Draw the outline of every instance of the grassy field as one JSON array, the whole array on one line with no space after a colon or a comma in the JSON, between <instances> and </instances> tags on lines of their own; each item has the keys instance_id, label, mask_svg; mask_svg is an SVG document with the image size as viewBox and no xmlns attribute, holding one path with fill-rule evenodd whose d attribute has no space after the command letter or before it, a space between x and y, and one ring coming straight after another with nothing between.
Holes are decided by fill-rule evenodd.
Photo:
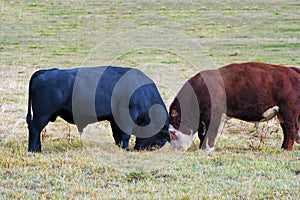
<instances>
[{"instance_id":1,"label":"grassy field","mask_svg":"<svg viewBox=\"0 0 300 200\"><path fill-rule=\"evenodd\" d=\"M128 2L114 1L12 1L0 0L0 172L0 199L245 199L299 199L300 194L299 172L300 146L296 144L292 152L285 152L280 149L283 136L277 122L261 123L260 132L264 139L260 145L260 136L255 133L253 124L232 120L228 122L223 133L217 139L215 152L209 154L196 148L199 141L195 138L194 145L187 151L180 150L174 151L168 143L160 150L152 152L125 152L115 147L108 122L102 122L88 126L80 138L74 125L69 125L61 119L48 125L42 141L42 153L38 154L27 153L28 133L25 118L27 111L28 82L33 72L39 69L58 67L68 69L82 66L117 65L139 68L156 81L167 107L184 81L190 76L203 69L216 68L233 62L258 61L300 67L300 4L297 0L227 1L221 3L209 1L134 1ZM90 141L97 141L95 145L90 145Z\"/></svg>"}]
</instances>

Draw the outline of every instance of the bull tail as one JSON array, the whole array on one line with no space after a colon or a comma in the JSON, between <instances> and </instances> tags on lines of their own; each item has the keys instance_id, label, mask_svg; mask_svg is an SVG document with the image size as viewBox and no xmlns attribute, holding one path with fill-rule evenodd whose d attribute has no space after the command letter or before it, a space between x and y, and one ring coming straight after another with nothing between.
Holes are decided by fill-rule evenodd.
<instances>
[{"instance_id":1,"label":"bull tail","mask_svg":"<svg viewBox=\"0 0 300 200\"><path fill-rule=\"evenodd\" d=\"M26 119L27 124L29 125L31 122L32 115L31 114L31 94L30 89L30 85L29 83L29 87L28 102L28 110L27 114Z\"/></svg>"},{"instance_id":2,"label":"bull tail","mask_svg":"<svg viewBox=\"0 0 300 200\"><path fill-rule=\"evenodd\" d=\"M36 72L31 76L30 82L29 80L28 96L28 110L26 118L26 121L28 125L31 123L32 119L31 111L32 99L32 84L34 79L44 71L45 70L40 70Z\"/></svg>"},{"instance_id":3,"label":"bull tail","mask_svg":"<svg viewBox=\"0 0 300 200\"><path fill-rule=\"evenodd\" d=\"M26 118L26 121L28 125L28 127L31 122L32 117L31 112L31 98L32 88L33 76L35 75L33 75L30 80L29 84L28 93L28 110Z\"/></svg>"}]
</instances>

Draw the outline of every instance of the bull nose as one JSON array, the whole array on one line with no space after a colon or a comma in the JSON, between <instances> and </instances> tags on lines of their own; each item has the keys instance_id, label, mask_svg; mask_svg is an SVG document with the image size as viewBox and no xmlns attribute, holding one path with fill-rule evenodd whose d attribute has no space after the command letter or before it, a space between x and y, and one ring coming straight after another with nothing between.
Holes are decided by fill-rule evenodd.
<instances>
[{"instance_id":1,"label":"bull nose","mask_svg":"<svg viewBox=\"0 0 300 200\"><path fill-rule=\"evenodd\" d=\"M176 132L174 131L170 131L170 136L171 140L174 140L176 137Z\"/></svg>"}]
</instances>

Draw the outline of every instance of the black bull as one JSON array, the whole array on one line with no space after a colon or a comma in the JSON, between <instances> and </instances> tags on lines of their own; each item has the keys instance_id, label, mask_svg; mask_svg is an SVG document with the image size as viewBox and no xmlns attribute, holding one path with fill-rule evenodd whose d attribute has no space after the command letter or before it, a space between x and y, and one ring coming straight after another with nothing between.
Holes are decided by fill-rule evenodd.
<instances>
[{"instance_id":1,"label":"black bull","mask_svg":"<svg viewBox=\"0 0 300 200\"><path fill-rule=\"evenodd\" d=\"M157 89L153 81L140 71L136 69L116 67L96 67L92 68L81 68L65 70L54 69L46 70L41 70L34 73L30 80L29 89L27 123L29 131L29 141L28 152L41 152L41 147L40 134L43 129L50 121L54 122L58 116L72 124L76 124L80 134L87 125L98 121L107 120L110 122L113 135L116 144L127 150L128 150L128 142L132 133L136 136L136 140L134 148L138 150L151 148L155 146L162 147L170 138L168 130L167 110Z\"/></svg>"}]
</instances>

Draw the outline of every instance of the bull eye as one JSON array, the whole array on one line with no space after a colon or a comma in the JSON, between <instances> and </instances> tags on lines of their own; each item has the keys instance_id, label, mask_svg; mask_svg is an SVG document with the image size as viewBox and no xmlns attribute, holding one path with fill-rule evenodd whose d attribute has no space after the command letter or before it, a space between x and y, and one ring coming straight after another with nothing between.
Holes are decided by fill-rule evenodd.
<instances>
[{"instance_id":1,"label":"bull eye","mask_svg":"<svg viewBox=\"0 0 300 200\"><path fill-rule=\"evenodd\" d=\"M171 116L173 117L177 117L178 115L178 114L177 110L173 109L171 112Z\"/></svg>"},{"instance_id":2,"label":"bull eye","mask_svg":"<svg viewBox=\"0 0 300 200\"><path fill-rule=\"evenodd\" d=\"M170 131L170 136L171 140L173 140L177 138L176 133L175 131Z\"/></svg>"}]
</instances>

